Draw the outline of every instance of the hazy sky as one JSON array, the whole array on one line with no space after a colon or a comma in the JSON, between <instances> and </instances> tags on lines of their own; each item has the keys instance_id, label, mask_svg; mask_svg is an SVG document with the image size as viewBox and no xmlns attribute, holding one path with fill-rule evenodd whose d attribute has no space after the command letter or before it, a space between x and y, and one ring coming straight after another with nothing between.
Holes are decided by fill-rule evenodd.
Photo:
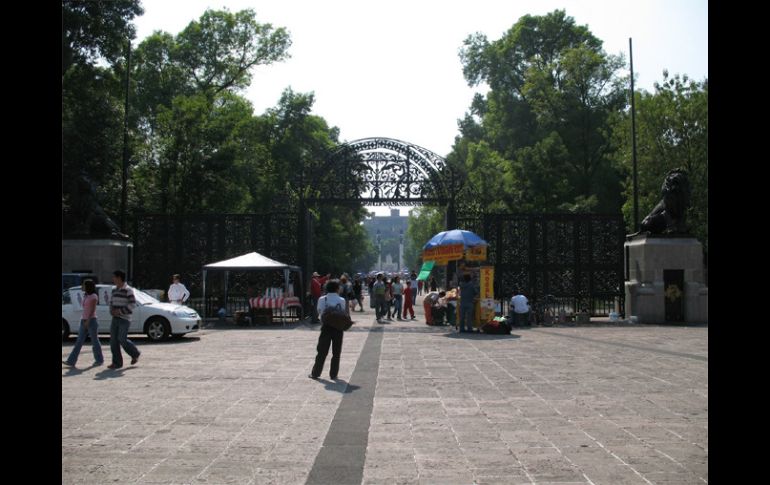
<instances>
[{"instance_id":1,"label":"hazy sky","mask_svg":"<svg viewBox=\"0 0 770 485\"><path fill-rule=\"evenodd\" d=\"M314 113L325 118L330 125L339 127L341 141L377 136L399 139L422 146L443 156L448 155L457 132L457 121L467 110L475 92L484 92L482 87L470 88L465 81L458 53L464 39L472 33L483 32L490 41L499 39L523 14L542 15L560 8L603 41L606 53L628 55L628 38L633 38L636 88L652 91L654 81L661 81L663 69L701 80L708 76L708 0L531 0L410 0L369 1L361 0L142 0L145 13L133 21L138 28L134 46L157 29L177 35L191 20L197 20L207 8L236 11L252 7L256 12L258 21L288 28L292 41L287 61L254 69L252 84L244 94L253 104L257 114L275 105L284 89L290 85L295 92L315 92Z\"/></svg>"}]
</instances>

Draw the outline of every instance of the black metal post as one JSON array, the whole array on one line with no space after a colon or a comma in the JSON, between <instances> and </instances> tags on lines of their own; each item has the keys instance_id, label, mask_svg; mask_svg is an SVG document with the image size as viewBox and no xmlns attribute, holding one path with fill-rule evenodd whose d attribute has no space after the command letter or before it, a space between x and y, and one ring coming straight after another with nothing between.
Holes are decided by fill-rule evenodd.
<instances>
[{"instance_id":1,"label":"black metal post","mask_svg":"<svg viewBox=\"0 0 770 485\"><path fill-rule=\"evenodd\" d=\"M633 193L634 201L633 205L634 209L634 232L639 232L639 218L638 195L637 159L636 144L635 110L634 72L633 67L632 40L629 37L629 51L630 61L631 83L631 104L632 126L633 174Z\"/></svg>"},{"instance_id":2,"label":"black metal post","mask_svg":"<svg viewBox=\"0 0 770 485\"><path fill-rule=\"evenodd\" d=\"M125 92L124 126L123 143L122 183L120 211L120 225L121 231L126 232L127 187L128 169L128 122L129 100L130 59L131 47L130 40L128 41L126 55L126 69Z\"/></svg>"}]
</instances>

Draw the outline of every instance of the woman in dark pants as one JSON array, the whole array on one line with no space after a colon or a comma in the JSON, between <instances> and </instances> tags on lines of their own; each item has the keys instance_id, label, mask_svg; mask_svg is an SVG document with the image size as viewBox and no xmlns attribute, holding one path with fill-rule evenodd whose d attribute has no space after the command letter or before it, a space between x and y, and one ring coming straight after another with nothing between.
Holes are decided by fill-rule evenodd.
<instances>
[{"instance_id":1,"label":"woman in dark pants","mask_svg":"<svg viewBox=\"0 0 770 485\"><path fill-rule=\"evenodd\" d=\"M343 338L343 331L334 328L323 323L323 313L327 306L337 306L344 311L346 303L344 299L337 294L340 286L338 280L331 280L326 283L326 288L327 294L319 299L317 308L318 313L321 317L322 326L317 346L317 354L313 368L309 377L315 379L320 377L331 344L333 354L330 365L330 378L336 380L338 374Z\"/></svg>"}]
</instances>

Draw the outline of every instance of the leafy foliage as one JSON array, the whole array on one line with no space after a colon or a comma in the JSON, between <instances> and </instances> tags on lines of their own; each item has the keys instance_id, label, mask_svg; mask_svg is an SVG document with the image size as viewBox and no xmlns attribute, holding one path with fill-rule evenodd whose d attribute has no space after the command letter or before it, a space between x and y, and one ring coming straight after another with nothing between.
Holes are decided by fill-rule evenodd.
<instances>
[{"instance_id":1,"label":"leafy foliage","mask_svg":"<svg viewBox=\"0 0 770 485\"><path fill-rule=\"evenodd\" d=\"M470 111L460 123L461 137L457 137L451 158L464 166L469 180L476 185L488 210L548 212L592 210L614 212L620 208L620 178L609 157L611 146L606 128L607 119L624 105L622 79L617 73L623 65L622 58L608 55L601 49L602 43L584 26L579 26L561 10L542 16L524 16L499 40L491 42L482 34L471 35L465 41L460 53L466 79L471 86L485 82L492 88L486 96L476 95Z\"/></svg>"}]
</instances>

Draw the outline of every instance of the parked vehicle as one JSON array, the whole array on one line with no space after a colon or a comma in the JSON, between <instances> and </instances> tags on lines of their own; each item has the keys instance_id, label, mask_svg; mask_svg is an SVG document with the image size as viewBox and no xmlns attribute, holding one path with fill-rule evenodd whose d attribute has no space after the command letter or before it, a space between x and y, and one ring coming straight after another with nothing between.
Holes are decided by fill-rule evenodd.
<instances>
[{"instance_id":1,"label":"parked vehicle","mask_svg":"<svg viewBox=\"0 0 770 485\"><path fill-rule=\"evenodd\" d=\"M136 306L133 311L129 333L144 333L152 340L156 341L165 340L171 337L179 338L188 333L198 331L201 325L201 318L195 310L186 306L161 302L141 290L134 288ZM63 292L62 297L62 339L66 340L71 333L77 334L79 330L84 294L80 286L74 286ZM98 297L96 312L98 323L99 334L109 334L112 317L109 311L109 303L112 292L113 285L98 284L96 288Z\"/></svg>"},{"instance_id":2,"label":"parked vehicle","mask_svg":"<svg viewBox=\"0 0 770 485\"><path fill-rule=\"evenodd\" d=\"M91 279L96 284L98 283L98 279L96 275L92 273L88 272L73 272L69 273L62 273L62 291L69 288L76 286L81 286L84 280Z\"/></svg>"}]
</instances>

